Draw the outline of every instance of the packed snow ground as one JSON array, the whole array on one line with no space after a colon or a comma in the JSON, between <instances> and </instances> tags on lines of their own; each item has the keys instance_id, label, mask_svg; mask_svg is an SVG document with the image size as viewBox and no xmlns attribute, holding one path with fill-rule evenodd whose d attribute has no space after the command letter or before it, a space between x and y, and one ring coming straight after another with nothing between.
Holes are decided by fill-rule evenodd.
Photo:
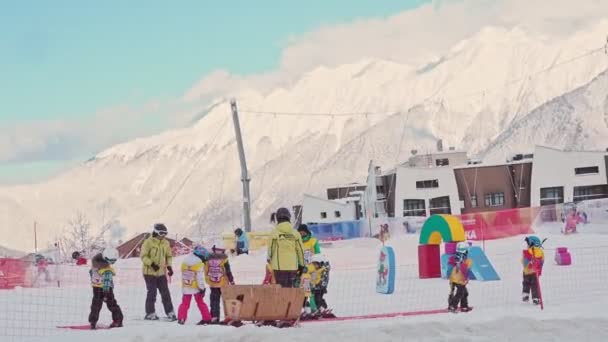
<instances>
[{"instance_id":1,"label":"packed snow ground","mask_svg":"<svg viewBox=\"0 0 608 342\"><path fill-rule=\"evenodd\" d=\"M92 331L73 331L57 329L57 325L86 324L91 296L86 267L71 267L61 270L61 288L52 283L38 289L20 289L0 292L0 340L5 341L107 341L187 341L212 337L227 341L260 341L288 339L295 341L327 341L337 339L389 341L393 340L460 341L508 340L533 337L535 341L553 341L577 338L589 341L608 340L608 314L605 309L608 302L608 234L603 234L602 227L582 226L579 234L567 236L560 235L558 225L546 225L538 229L541 236L546 237L546 268L541 279L546 310L520 302L521 284L520 259L523 237L485 242L486 252L503 280L494 282L472 282L469 287L471 304L476 310L466 314L445 314L361 321L304 323L297 329L258 328L251 326L239 328L193 325L200 319L196 306L192 305L186 326L162 322L146 322L142 320L145 295L145 288L137 259L119 261L116 296L125 314L125 327L121 329ZM362 239L338 242L323 250L332 262L332 271L327 299L336 314L340 316L404 312L445 308L448 291L447 281L438 279L422 280L417 278L417 235L396 236L388 242L395 248L398 265L395 294L382 295L375 293L375 267L380 245L378 240ZM263 276L265 256L263 252L231 258L237 284L259 284ZM553 263L554 247L565 246L571 250L574 265L563 267ZM171 285L174 306L179 305L182 296L175 280ZM110 322L109 313L103 308L100 322ZM159 298L156 312L163 313Z\"/></svg>"}]
</instances>

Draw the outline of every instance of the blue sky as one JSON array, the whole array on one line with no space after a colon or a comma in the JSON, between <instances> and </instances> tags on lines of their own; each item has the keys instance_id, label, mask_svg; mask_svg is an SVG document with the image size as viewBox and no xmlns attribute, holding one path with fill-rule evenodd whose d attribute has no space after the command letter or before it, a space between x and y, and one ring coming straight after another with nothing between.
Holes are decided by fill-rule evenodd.
<instances>
[{"instance_id":1,"label":"blue sky","mask_svg":"<svg viewBox=\"0 0 608 342\"><path fill-rule=\"evenodd\" d=\"M142 106L150 101L159 101L178 98L206 74L221 69L240 75L254 74L275 69L280 61L281 52L291 38L322 27L363 19L388 16L427 2L423 0L394 0L372 1L367 0L259 1L240 0L223 2L199 1L106 1L86 2L74 0L40 1L1 2L0 10L0 132L21 126L20 134L12 139L27 139L27 125L34 124L39 126L51 121L73 122L86 120L99 111L116 106ZM60 130L51 147L42 147L31 151L0 154L0 183L6 183L37 180L96 152L97 144L87 148L65 147L71 143L69 134ZM149 125L160 131L165 122L152 115L149 120L140 120L138 124Z\"/></svg>"}]
</instances>

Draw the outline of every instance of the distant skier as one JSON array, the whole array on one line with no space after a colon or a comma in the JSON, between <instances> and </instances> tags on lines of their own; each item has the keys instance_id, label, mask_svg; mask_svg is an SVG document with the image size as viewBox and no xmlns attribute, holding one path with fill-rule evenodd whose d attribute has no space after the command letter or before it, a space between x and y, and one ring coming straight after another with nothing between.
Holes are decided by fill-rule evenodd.
<instances>
[{"instance_id":1,"label":"distant skier","mask_svg":"<svg viewBox=\"0 0 608 342\"><path fill-rule=\"evenodd\" d=\"M91 329L95 329L99 318L99 313L105 301L107 306L112 315L112 322L109 327L114 328L123 326L123 314L115 298L113 290L114 287L113 278L115 271L112 266L118 260L118 251L113 248L106 248L102 253L95 255L92 259L92 266L89 272L93 291L93 295L89 320Z\"/></svg>"},{"instance_id":2,"label":"distant skier","mask_svg":"<svg viewBox=\"0 0 608 342\"><path fill-rule=\"evenodd\" d=\"M522 283L523 287L522 292L522 301L528 302L531 294L533 302L536 305L540 304L540 300L539 285L537 279L541 276L544 262L544 253L542 249L542 241L536 236L529 236L525 238L528 248L523 251L522 263L523 267L523 279Z\"/></svg>"},{"instance_id":3,"label":"distant skier","mask_svg":"<svg viewBox=\"0 0 608 342\"><path fill-rule=\"evenodd\" d=\"M205 274L207 283L211 289L210 300L212 321L213 325L219 323L220 313L221 288L227 284L234 285L234 281L227 255L225 254L225 250L220 248L212 247L212 252L209 256L207 261L205 264Z\"/></svg>"},{"instance_id":4,"label":"distant skier","mask_svg":"<svg viewBox=\"0 0 608 342\"><path fill-rule=\"evenodd\" d=\"M576 209L571 209L568 215L566 216L565 221L564 234L569 234L578 232L577 231L577 226L580 221L581 223L581 219L580 217L576 211Z\"/></svg>"},{"instance_id":5,"label":"distant skier","mask_svg":"<svg viewBox=\"0 0 608 342\"><path fill-rule=\"evenodd\" d=\"M460 305L460 312L466 312L471 310L468 304L468 297L469 293L466 287L469 281L468 272L472 265L472 260L468 259L468 244L465 242L460 242L457 246L457 251L455 255L451 257L448 262L451 268L449 279L450 283L450 293L448 301L449 303L448 310L451 312L457 312L458 306Z\"/></svg>"},{"instance_id":6,"label":"distant skier","mask_svg":"<svg viewBox=\"0 0 608 342\"><path fill-rule=\"evenodd\" d=\"M173 259L170 244L165 238L168 232L167 228L163 223L153 225L155 226L151 237L147 238L143 243L140 255L143 265L143 272L147 290L147 295L145 307L146 313L145 320L158 320L159 318L155 312L155 307L157 292L160 292L163 306L168 318L173 321L177 320L168 286L167 276L173 276L173 270L171 264Z\"/></svg>"},{"instance_id":7,"label":"distant skier","mask_svg":"<svg viewBox=\"0 0 608 342\"><path fill-rule=\"evenodd\" d=\"M235 233L236 243L236 252L237 256L243 254L249 254L249 239L247 235L241 228L237 228L234 232Z\"/></svg>"},{"instance_id":8,"label":"distant skier","mask_svg":"<svg viewBox=\"0 0 608 342\"><path fill-rule=\"evenodd\" d=\"M205 263L207 262L209 253L202 245L196 245L193 250L184 260L181 266L182 276L182 294L183 292L182 302L178 309L178 323L183 324L186 322L191 301L193 296L203 319L197 324L201 325L211 323L211 314L207 305L204 301L205 291Z\"/></svg>"}]
</instances>

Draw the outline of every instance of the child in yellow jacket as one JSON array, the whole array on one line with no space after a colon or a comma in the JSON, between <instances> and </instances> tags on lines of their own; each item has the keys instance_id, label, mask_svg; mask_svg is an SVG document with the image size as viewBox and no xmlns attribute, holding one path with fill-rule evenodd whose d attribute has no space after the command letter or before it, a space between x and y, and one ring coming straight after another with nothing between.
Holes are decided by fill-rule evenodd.
<instances>
[{"instance_id":1,"label":"child in yellow jacket","mask_svg":"<svg viewBox=\"0 0 608 342\"><path fill-rule=\"evenodd\" d=\"M224 249L217 248L213 245L212 252L209 256L207 261L205 264L205 271L206 281L209 286L211 291L210 298L212 323L219 323L220 312L221 288L227 284L234 285L234 279L231 271L227 256Z\"/></svg>"},{"instance_id":2,"label":"child in yellow jacket","mask_svg":"<svg viewBox=\"0 0 608 342\"><path fill-rule=\"evenodd\" d=\"M457 253L449 259L449 263L451 270L449 278L450 284L450 293L448 301L449 303L448 310L451 312L456 312L459 305L460 305L460 311L465 312L470 311L471 309L468 304L468 297L469 293L466 287L469 281L468 274L469 270L472 265L472 260L468 259L468 245L464 242L462 242L457 245Z\"/></svg>"}]
</instances>

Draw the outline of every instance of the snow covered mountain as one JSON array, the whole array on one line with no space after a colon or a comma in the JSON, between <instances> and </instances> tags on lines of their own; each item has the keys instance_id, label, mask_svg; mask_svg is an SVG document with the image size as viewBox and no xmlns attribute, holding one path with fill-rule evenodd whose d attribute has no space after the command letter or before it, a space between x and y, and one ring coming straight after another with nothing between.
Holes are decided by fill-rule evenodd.
<instances>
[{"instance_id":1,"label":"snow covered mountain","mask_svg":"<svg viewBox=\"0 0 608 342\"><path fill-rule=\"evenodd\" d=\"M511 155L516 151L530 151L532 145L543 144L561 149L582 150L602 150L608 147L608 71L605 71L589 83L566 94L552 100L536 109L529 114L513 123L510 128L501 133L482 154L487 159L499 159L507 155Z\"/></svg>"},{"instance_id":2,"label":"snow covered mountain","mask_svg":"<svg viewBox=\"0 0 608 342\"><path fill-rule=\"evenodd\" d=\"M607 20L559 41L549 41L543 36L518 29L507 30L499 27L489 27L453 47L447 54L420 66L403 65L388 60L370 59L333 68L319 67L305 74L292 86L262 93L251 90L237 94L248 161L252 179L253 211L256 227L263 228L272 208L298 203L302 193L322 194L325 185L363 181L370 158L387 167L405 159L411 149L429 150L440 137L449 145L500 158L514 149L524 149L535 143L552 142L556 135L572 137L576 147L603 147L608 136L595 109L600 108L605 116L606 86L605 75L593 79L608 68L608 59L602 49ZM19 248L30 244L31 234L28 228L35 219L39 222L39 239L49 241L60 235L66 220L79 209L98 225L108 217L118 218L131 234L148 229L156 221L166 221L173 233L216 232L228 230L240 224L240 175L229 106L226 101L214 101L207 114L190 127L136 140L110 148L83 164L46 183L2 188L0 192L0 217L6 217L4 225L16 228L7 245ZM367 116L293 116L281 112L308 113L371 113ZM562 119L552 122L554 115L563 115ZM252 111L279 112L270 115ZM570 147L567 140L559 141Z\"/></svg>"}]
</instances>

